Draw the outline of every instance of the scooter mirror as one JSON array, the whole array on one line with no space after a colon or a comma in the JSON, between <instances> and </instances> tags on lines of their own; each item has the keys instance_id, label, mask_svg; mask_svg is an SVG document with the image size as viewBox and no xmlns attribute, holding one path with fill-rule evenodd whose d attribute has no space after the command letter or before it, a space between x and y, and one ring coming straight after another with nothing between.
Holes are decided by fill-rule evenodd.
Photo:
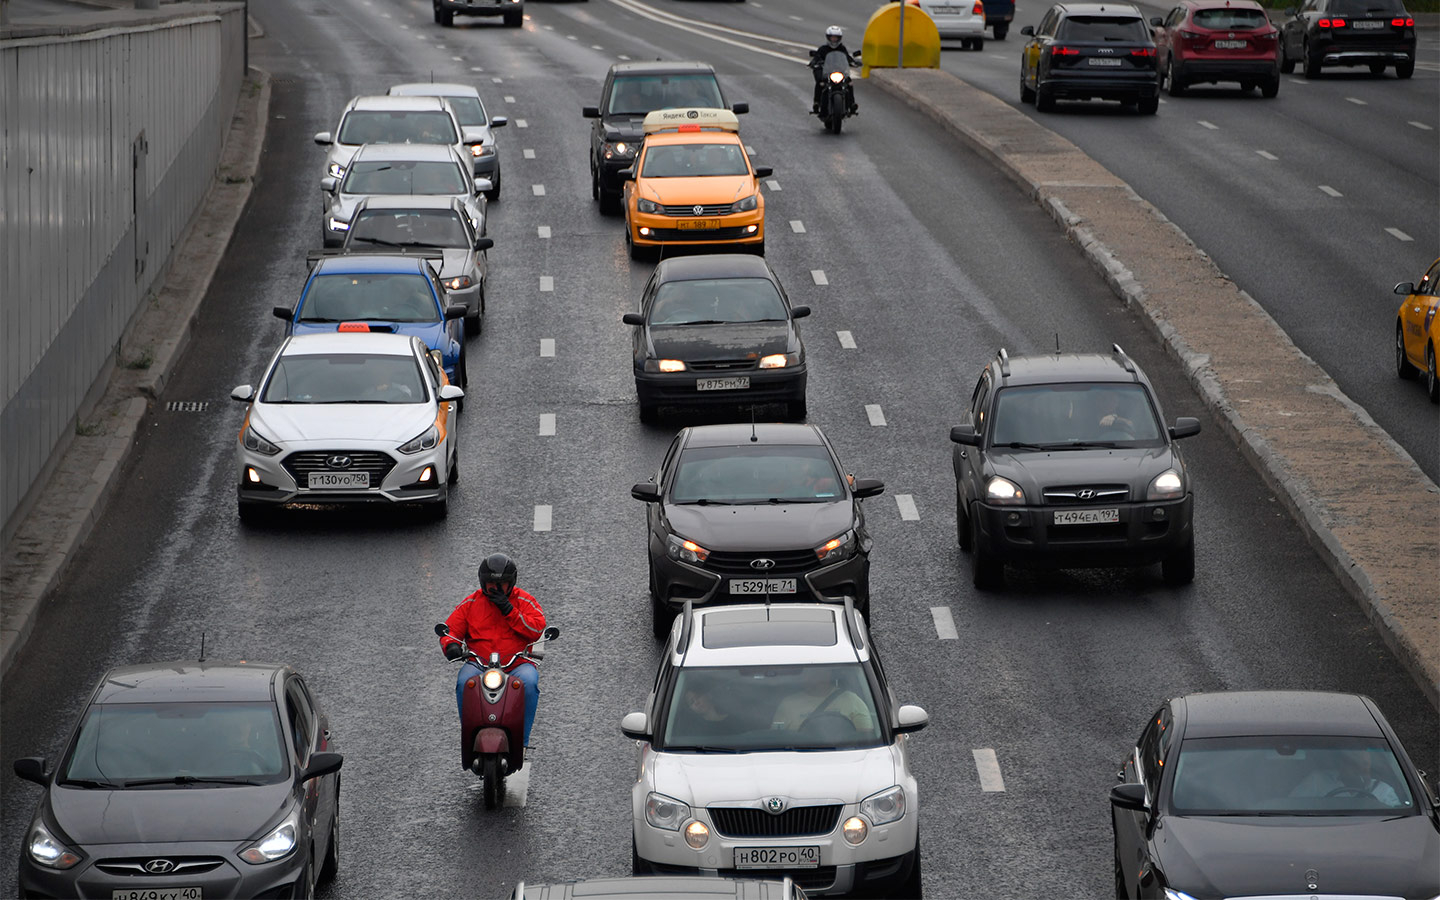
<instances>
[{"instance_id":1,"label":"scooter mirror","mask_svg":"<svg viewBox=\"0 0 1440 900\"><path fill-rule=\"evenodd\" d=\"M449 629L447 625L443 623L439 623L434 626L434 630L437 636L447 636L449 633Z\"/></svg>"},{"instance_id":2,"label":"scooter mirror","mask_svg":"<svg viewBox=\"0 0 1440 900\"><path fill-rule=\"evenodd\" d=\"M556 626L550 626L545 628L543 634L543 639L548 641L557 639L561 631Z\"/></svg>"}]
</instances>

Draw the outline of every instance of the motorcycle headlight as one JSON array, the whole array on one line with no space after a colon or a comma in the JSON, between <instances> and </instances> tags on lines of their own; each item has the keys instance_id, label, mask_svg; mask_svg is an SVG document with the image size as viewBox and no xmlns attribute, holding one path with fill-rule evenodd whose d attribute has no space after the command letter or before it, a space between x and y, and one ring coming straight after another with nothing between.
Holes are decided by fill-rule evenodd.
<instances>
[{"instance_id":1,"label":"motorcycle headlight","mask_svg":"<svg viewBox=\"0 0 1440 900\"><path fill-rule=\"evenodd\" d=\"M999 504L1023 504L1025 500L1022 489L1010 480L996 476L990 478L986 484L986 498L988 502Z\"/></svg>"},{"instance_id":2,"label":"motorcycle headlight","mask_svg":"<svg viewBox=\"0 0 1440 900\"><path fill-rule=\"evenodd\" d=\"M504 679L504 674L502 670L498 669L489 669L484 674L482 678L482 683L485 689L492 691L499 690L503 683Z\"/></svg>"},{"instance_id":3,"label":"motorcycle headlight","mask_svg":"<svg viewBox=\"0 0 1440 900\"><path fill-rule=\"evenodd\" d=\"M459 290L466 289L474 285L474 281L468 276L457 276L442 282L448 290Z\"/></svg>"},{"instance_id":4,"label":"motorcycle headlight","mask_svg":"<svg viewBox=\"0 0 1440 900\"><path fill-rule=\"evenodd\" d=\"M346 168L338 163L332 162L327 165L327 173L330 177L341 178L345 175Z\"/></svg>"},{"instance_id":5,"label":"motorcycle headlight","mask_svg":"<svg viewBox=\"0 0 1440 900\"><path fill-rule=\"evenodd\" d=\"M660 212L660 205L653 201L645 198L641 198L637 200L637 211L644 213L656 213Z\"/></svg>"},{"instance_id":6,"label":"motorcycle headlight","mask_svg":"<svg viewBox=\"0 0 1440 900\"><path fill-rule=\"evenodd\" d=\"M80 862L82 856L58 840L45 826L42 822L37 821L32 826L26 841L26 849L31 859L36 863L47 868L61 870L69 869Z\"/></svg>"},{"instance_id":7,"label":"motorcycle headlight","mask_svg":"<svg viewBox=\"0 0 1440 900\"><path fill-rule=\"evenodd\" d=\"M297 844L297 836L299 828L299 816L303 809L303 805L297 804L281 823L261 838L250 845L238 855L248 863L258 865L281 859L293 852Z\"/></svg>"},{"instance_id":8,"label":"motorcycle headlight","mask_svg":"<svg viewBox=\"0 0 1440 900\"><path fill-rule=\"evenodd\" d=\"M654 827L670 831L678 831L683 823L692 816L689 806L677 800L655 792L651 792L647 795L645 807L645 816L647 823Z\"/></svg>"},{"instance_id":9,"label":"motorcycle headlight","mask_svg":"<svg viewBox=\"0 0 1440 900\"><path fill-rule=\"evenodd\" d=\"M838 72L833 72L828 76L830 81L835 84L839 84L843 82L845 77L843 73L836 71Z\"/></svg>"},{"instance_id":10,"label":"motorcycle headlight","mask_svg":"<svg viewBox=\"0 0 1440 900\"><path fill-rule=\"evenodd\" d=\"M1146 500L1158 500L1175 499L1183 496L1184 490L1183 480L1178 472L1174 469L1169 469L1155 477L1148 486Z\"/></svg>"},{"instance_id":11,"label":"motorcycle headlight","mask_svg":"<svg viewBox=\"0 0 1440 900\"><path fill-rule=\"evenodd\" d=\"M329 228L333 231L348 231L350 227L349 223L341 220L331 215L327 220Z\"/></svg>"},{"instance_id":12,"label":"motorcycle headlight","mask_svg":"<svg viewBox=\"0 0 1440 900\"><path fill-rule=\"evenodd\" d=\"M621 158L629 158L633 156L636 148L632 145L622 141L623 142L608 143L604 145L604 154L606 158L620 157Z\"/></svg>"},{"instance_id":13,"label":"motorcycle headlight","mask_svg":"<svg viewBox=\"0 0 1440 900\"><path fill-rule=\"evenodd\" d=\"M751 195L740 200L733 204L732 209L733 212L742 212L755 210L758 205L758 194Z\"/></svg>"},{"instance_id":14,"label":"motorcycle headlight","mask_svg":"<svg viewBox=\"0 0 1440 900\"><path fill-rule=\"evenodd\" d=\"M905 814L906 802L904 788L897 785L866 798L860 805L860 812L869 818L870 822L877 826L900 820Z\"/></svg>"},{"instance_id":15,"label":"motorcycle headlight","mask_svg":"<svg viewBox=\"0 0 1440 900\"><path fill-rule=\"evenodd\" d=\"M667 554L673 559L694 564L703 564L708 557L708 550L693 542L672 534L667 538Z\"/></svg>"},{"instance_id":16,"label":"motorcycle headlight","mask_svg":"<svg viewBox=\"0 0 1440 900\"><path fill-rule=\"evenodd\" d=\"M795 353L773 354L762 357L759 362L758 368L765 369L782 368L793 365L798 365L798 359L799 355L796 351Z\"/></svg>"},{"instance_id":17,"label":"motorcycle headlight","mask_svg":"<svg viewBox=\"0 0 1440 900\"><path fill-rule=\"evenodd\" d=\"M400 453L412 454L432 449L438 444L438 428L432 425L423 433L401 445L398 449Z\"/></svg>"},{"instance_id":18,"label":"motorcycle headlight","mask_svg":"<svg viewBox=\"0 0 1440 900\"><path fill-rule=\"evenodd\" d=\"M260 435L253 427L247 424L242 433L242 444L248 450L270 456L274 456L280 452L280 448Z\"/></svg>"},{"instance_id":19,"label":"motorcycle headlight","mask_svg":"<svg viewBox=\"0 0 1440 900\"><path fill-rule=\"evenodd\" d=\"M848 558L854 554L856 549L855 532L852 530L830 540L816 549L818 559L823 562L836 562Z\"/></svg>"}]
</instances>

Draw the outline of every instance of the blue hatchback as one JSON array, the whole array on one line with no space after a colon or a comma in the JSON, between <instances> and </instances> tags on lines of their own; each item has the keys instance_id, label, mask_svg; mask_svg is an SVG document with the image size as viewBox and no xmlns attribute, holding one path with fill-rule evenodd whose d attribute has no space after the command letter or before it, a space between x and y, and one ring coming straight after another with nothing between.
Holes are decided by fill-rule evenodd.
<instances>
[{"instance_id":1,"label":"blue hatchback","mask_svg":"<svg viewBox=\"0 0 1440 900\"><path fill-rule=\"evenodd\" d=\"M447 295L427 261L419 256L362 254L320 255L295 308L274 307L274 315L286 321L286 335L343 331L384 332L418 336L429 349L440 351L444 370L451 383L463 388L467 385L463 336L464 304L446 304Z\"/></svg>"}]
</instances>

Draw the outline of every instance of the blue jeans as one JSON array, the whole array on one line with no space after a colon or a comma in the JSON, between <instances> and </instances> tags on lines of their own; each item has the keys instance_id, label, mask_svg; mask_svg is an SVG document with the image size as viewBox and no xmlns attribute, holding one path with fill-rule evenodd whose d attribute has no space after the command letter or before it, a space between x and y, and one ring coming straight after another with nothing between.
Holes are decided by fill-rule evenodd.
<instances>
[{"instance_id":1,"label":"blue jeans","mask_svg":"<svg viewBox=\"0 0 1440 900\"><path fill-rule=\"evenodd\" d=\"M530 735L538 705L538 669L532 664L527 662L517 666L507 673L508 677L520 680L523 686L525 701L523 743L528 748L530 741ZM463 690L465 681L470 677L478 677L483 674L484 669L468 661L461 665L456 684L457 714L461 711L463 700Z\"/></svg>"}]
</instances>

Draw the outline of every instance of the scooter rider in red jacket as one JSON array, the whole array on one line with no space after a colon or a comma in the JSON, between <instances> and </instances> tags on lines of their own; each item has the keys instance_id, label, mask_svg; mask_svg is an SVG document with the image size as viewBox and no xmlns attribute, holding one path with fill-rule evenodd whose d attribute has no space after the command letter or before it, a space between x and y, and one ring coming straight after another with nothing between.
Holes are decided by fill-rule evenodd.
<instances>
[{"instance_id":1,"label":"scooter rider in red jacket","mask_svg":"<svg viewBox=\"0 0 1440 900\"><path fill-rule=\"evenodd\" d=\"M487 661L492 653L497 653L503 663L541 637L546 625L542 608L533 596L515 587L518 571L514 561L504 553L496 553L485 558L477 569L481 588L464 599L445 621L450 633L440 638L441 647L447 658L453 660L463 656L462 641L480 658ZM524 745L529 746L530 734L538 704L538 671L533 663L521 660L507 672L523 684L525 700ZM456 684L457 712L463 701L463 686L468 678L480 675L484 671L471 660L460 666Z\"/></svg>"}]
</instances>

